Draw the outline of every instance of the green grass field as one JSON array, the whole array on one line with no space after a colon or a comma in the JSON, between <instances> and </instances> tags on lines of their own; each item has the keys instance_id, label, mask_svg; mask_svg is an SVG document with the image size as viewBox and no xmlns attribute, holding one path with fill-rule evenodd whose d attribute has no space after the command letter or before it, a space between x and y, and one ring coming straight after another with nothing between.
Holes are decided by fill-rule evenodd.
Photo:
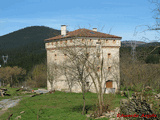
<instances>
[{"instance_id":1,"label":"green grass field","mask_svg":"<svg viewBox=\"0 0 160 120\"><path fill-rule=\"evenodd\" d=\"M37 116L38 118L38 120L88 120L90 119L85 116L87 115L81 115L82 109L83 104L82 95L81 93L72 93L58 92L58 91L53 94L49 94L49 93L33 97L26 97L24 96L20 103L16 106L7 110L1 117L0 115L0 120L5 120L7 119L9 115L13 113L13 115L10 120L15 120L16 117L20 115L21 115L21 120L37 120ZM97 95L93 93L86 93L86 104L87 114L91 113L95 110L97 101ZM109 104L110 105L110 109L114 109L115 107L119 106L119 103L120 99L125 98L118 95L109 94L104 96L105 98L105 104ZM21 111L25 111L25 113L21 114L20 113ZM108 118L104 119L102 120L108 120L106 119Z\"/></svg>"}]
</instances>

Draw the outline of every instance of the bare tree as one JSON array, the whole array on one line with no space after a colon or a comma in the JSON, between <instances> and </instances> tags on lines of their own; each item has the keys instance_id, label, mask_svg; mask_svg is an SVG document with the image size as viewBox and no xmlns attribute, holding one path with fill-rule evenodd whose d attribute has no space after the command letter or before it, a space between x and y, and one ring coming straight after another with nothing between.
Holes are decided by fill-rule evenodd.
<instances>
[{"instance_id":1,"label":"bare tree","mask_svg":"<svg viewBox=\"0 0 160 120\"><path fill-rule=\"evenodd\" d=\"M102 49L100 48L103 46L103 42L98 45L97 45L96 49L89 46L87 37L85 40L85 38L80 41L77 39L72 39L73 41L72 47L66 45L61 51L66 57L66 59L63 63L63 67L62 68L64 71L64 73L69 84L70 89L71 89L74 81L76 81L81 85L83 96L84 103L83 110L82 114L84 114L85 104L85 94L86 88L87 82L90 82L90 86L92 84L94 87L95 91L97 94L99 111L98 112L99 116L102 115L102 111L104 104L103 99L104 99L103 95L105 92L105 82L107 81L109 74L111 77L112 73L116 79L118 84L119 78L119 76L114 74L117 72L111 73L108 69L109 64L107 60L106 61L103 55L104 54ZM119 63L113 62L114 59L110 59L113 68L116 67L113 70L119 69Z\"/></svg>"},{"instance_id":2,"label":"bare tree","mask_svg":"<svg viewBox=\"0 0 160 120\"><path fill-rule=\"evenodd\" d=\"M87 79L89 75L87 72L87 68L86 68L88 60L88 54L87 54L89 50L87 47L79 48L76 47L76 46L78 43L73 40L74 47L72 47L72 48L66 45L65 48L61 49L61 51L64 55L66 57L61 67L62 70L66 78L70 91L71 93L72 91L72 89L73 85L77 84L81 86L81 88L83 96L83 106L82 113L84 116L85 108L85 92L87 91L86 87ZM84 43L83 45L85 45Z\"/></svg>"},{"instance_id":3,"label":"bare tree","mask_svg":"<svg viewBox=\"0 0 160 120\"><path fill-rule=\"evenodd\" d=\"M128 88L129 89L136 91L140 91L145 88L143 87L149 86L156 89L159 89L159 83L158 81L160 69L159 64L146 64L139 61L138 60L134 62L130 62L131 59L130 59L126 57L127 58L122 58L121 61L121 80L122 86L125 86L128 92Z\"/></svg>"}]
</instances>

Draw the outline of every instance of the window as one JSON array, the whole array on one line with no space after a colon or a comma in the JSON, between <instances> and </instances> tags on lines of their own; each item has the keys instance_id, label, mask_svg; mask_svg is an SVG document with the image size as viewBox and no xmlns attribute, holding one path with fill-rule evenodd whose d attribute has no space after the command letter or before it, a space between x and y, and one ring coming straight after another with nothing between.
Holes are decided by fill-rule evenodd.
<instances>
[{"instance_id":1,"label":"window","mask_svg":"<svg viewBox=\"0 0 160 120\"><path fill-rule=\"evenodd\" d=\"M53 46L53 41L52 44Z\"/></svg>"},{"instance_id":2,"label":"window","mask_svg":"<svg viewBox=\"0 0 160 120\"><path fill-rule=\"evenodd\" d=\"M90 57L89 56L89 53L86 53L86 58Z\"/></svg>"},{"instance_id":3,"label":"window","mask_svg":"<svg viewBox=\"0 0 160 120\"><path fill-rule=\"evenodd\" d=\"M98 65L97 69L98 73L100 71L100 67Z\"/></svg>"},{"instance_id":4,"label":"window","mask_svg":"<svg viewBox=\"0 0 160 120\"><path fill-rule=\"evenodd\" d=\"M108 80L107 82L106 80L106 88L113 88L113 81L112 80Z\"/></svg>"},{"instance_id":5,"label":"window","mask_svg":"<svg viewBox=\"0 0 160 120\"><path fill-rule=\"evenodd\" d=\"M67 45L67 40L65 42Z\"/></svg>"},{"instance_id":6,"label":"window","mask_svg":"<svg viewBox=\"0 0 160 120\"><path fill-rule=\"evenodd\" d=\"M111 53L108 53L108 58L111 58Z\"/></svg>"},{"instance_id":7,"label":"window","mask_svg":"<svg viewBox=\"0 0 160 120\"><path fill-rule=\"evenodd\" d=\"M72 39L71 38L70 43L72 43Z\"/></svg>"},{"instance_id":8,"label":"window","mask_svg":"<svg viewBox=\"0 0 160 120\"><path fill-rule=\"evenodd\" d=\"M82 39L82 42L84 42L84 39Z\"/></svg>"},{"instance_id":9,"label":"window","mask_svg":"<svg viewBox=\"0 0 160 120\"><path fill-rule=\"evenodd\" d=\"M62 42L64 41L60 41L60 44L64 43Z\"/></svg>"},{"instance_id":10,"label":"window","mask_svg":"<svg viewBox=\"0 0 160 120\"><path fill-rule=\"evenodd\" d=\"M55 54L55 60L57 60L57 54Z\"/></svg>"},{"instance_id":11,"label":"window","mask_svg":"<svg viewBox=\"0 0 160 120\"><path fill-rule=\"evenodd\" d=\"M47 45L49 46L49 42Z\"/></svg>"},{"instance_id":12,"label":"window","mask_svg":"<svg viewBox=\"0 0 160 120\"><path fill-rule=\"evenodd\" d=\"M108 42L107 38L106 41L107 42Z\"/></svg>"},{"instance_id":13,"label":"window","mask_svg":"<svg viewBox=\"0 0 160 120\"><path fill-rule=\"evenodd\" d=\"M102 40L98 39L99 42Z\"/></svg>"},{"instance_id":14,"label":"window","mask_svg":"<svg viewBox=\"0 0 160 120\"><path fill-rule=\"evenodd\" d=\"M113 43L117 42L115 41L117 40L113 40Z\"/></svg>"},{"instance_id":15,"label":"window","mask_svg":"<svg viewBox=\"0 0 160 120\"><path fill-rule=\"evenodd\" d=\"M56 44L58 44L58 41L56 41Z\"/></svg>"},{"instance_id":16,"label":"window","mask_svg":"<svg viewBox=\"0 0 160 120\"><path fill-rule=\"evenodd\" d=\"M89 82L86 82L86 86L89 87Z\"/></svg>"},{"instance_id":17,"label":"window","mask_svg":"<svg viewBox=\"0 0 160 120\"><path fill-rule=\"evenodd\" d=\"M64 58L66 58L67 54L64 54Z\"/></svg>"},{"instance_id":18,"label":"window","mask_svg":"<svg viewBox=\"0 0 160 120\"><path fill-rule=\"evenodd\" d=\"M111 71L111 67L108 67L108 71L110 72Z\"/></svg>"},{"instance_id":19,"label":"window","mask_svg":"<svg viewBox=\"0 0 160 120\"><path fill-rule=\"evenodd\" d=\"M93 39L90 39L90 43L92 40Z\"/></svg>"}]
</instances>

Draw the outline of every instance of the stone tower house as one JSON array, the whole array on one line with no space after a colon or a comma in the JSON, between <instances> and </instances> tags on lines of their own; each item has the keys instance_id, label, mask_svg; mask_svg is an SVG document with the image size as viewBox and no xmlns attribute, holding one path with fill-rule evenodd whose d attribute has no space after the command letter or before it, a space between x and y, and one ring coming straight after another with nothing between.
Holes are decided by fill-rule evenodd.
<instances>
[{"instance_id":1,"label":"stone tower house","mask_svg":"<svg viewBox=\"0 0 160 120\"><path fill-rule=\"evenodd\" d=\"M65 48L66 44L69 47L75 47L75 42L77 45L76 44L77 49L82 46L76 43L77 42L82 43L86 42L89 48L91 48L91 51L95 51L98 47L99 48L103 51L103 54L105 66L107 68L106 73L110 73L107 77L104 82L104 86L103 88L105 93L116 92L119 87L120 83L120 78L119 59L119 52L121 44L121 37L113 35L97 32L97 28L93 28L93 30L85 29L78 29L74 31L70 32L67 33L66 25L62 25L61 28L61 35L47 39L45 39L45 47L47 51L47 67L49 68L52 63L61 64L65 59L66 55L59 50ZM55 89L55 90L64 91L68 91L69 89L66 80L64 76L55 77L57 73L53 72L54 76L50 79L56 79L56 83L55 81L50 82L49 80L50 75L48 74L47 86L48 90ZM81 88L78 84L74 84L73 88L72 86L72 91L75 92L81 92ZM87 83L89 87L89 91L91 92L95 92L95 89L90 79ZM50 72L53 70L49 69L47 70Z\"/></svg>"}]
</instances>

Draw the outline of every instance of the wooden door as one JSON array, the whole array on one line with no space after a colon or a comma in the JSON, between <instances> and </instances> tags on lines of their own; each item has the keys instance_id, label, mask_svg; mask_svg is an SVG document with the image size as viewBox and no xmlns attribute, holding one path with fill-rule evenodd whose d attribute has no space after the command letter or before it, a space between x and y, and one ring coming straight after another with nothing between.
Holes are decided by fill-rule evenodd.
<instances>
[{"instance_id":1,"label":"wooden door","mask_svg":"<svg viewBox=\"0 0 160 120\"><path fill-rule=\"evenodd\" d=\"M106 88L113 88L113 83L110 79L109 81L106 81Z\"/></svg>"}]
</instances>

